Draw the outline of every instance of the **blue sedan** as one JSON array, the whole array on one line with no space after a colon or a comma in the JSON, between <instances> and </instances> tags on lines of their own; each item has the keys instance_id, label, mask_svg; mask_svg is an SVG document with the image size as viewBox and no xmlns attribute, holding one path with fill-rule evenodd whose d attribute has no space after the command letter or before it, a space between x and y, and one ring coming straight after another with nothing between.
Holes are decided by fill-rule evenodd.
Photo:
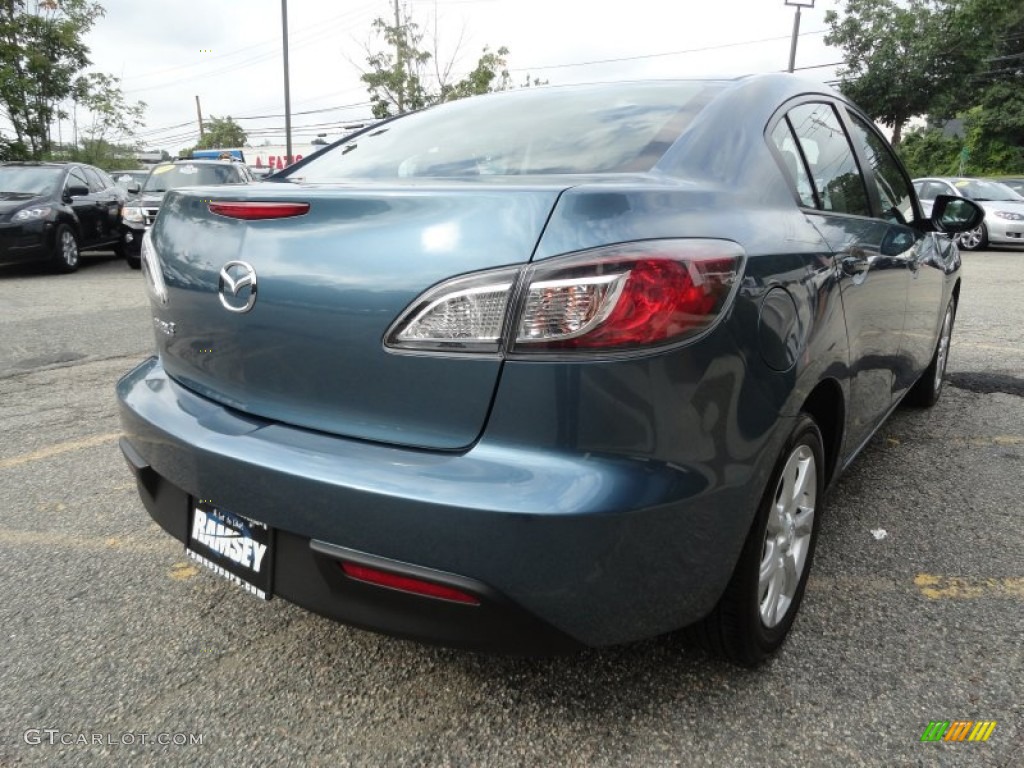
<instances>
[{"instance_id":1,"label":"blue sedan","mask_svg":"<svg viewBox=\"0 0 1024 768\"><path fill-rule=\"evenodd\" d=\"M263 184L171 191L141 250L158 352L118 382L125 454L149 514L197 560L262 600L277 596L352 625L429 642L512 653L543 653L626 642L684 628L711 650L741 664L755 665L781 647L803 597L827 490L900 401L930 406L939 398L961 284L959 253L950 235L977 227L983 213L968 199L939 196L926 220L905 170L870 120L835 92L785 74L744 78L535 88L465 99L367 127Z\"/></svg>"}]
</instances>

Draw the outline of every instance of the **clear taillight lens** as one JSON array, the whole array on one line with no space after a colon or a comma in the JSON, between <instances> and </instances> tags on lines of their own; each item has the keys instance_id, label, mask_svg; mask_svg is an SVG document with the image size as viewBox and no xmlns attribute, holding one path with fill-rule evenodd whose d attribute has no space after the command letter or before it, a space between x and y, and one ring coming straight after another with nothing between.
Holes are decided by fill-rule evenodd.
<instances>
[{"instance_id":1,"label":"clear taillight lens","mask_svg":"<svg viewBox=\"0 0 1024 768\"><path fill-rule=\"evenodd\" d=\"M140 255L141 267L144 277L144 282L151 297L162 306L168 306L168 293L159 259L152 241L152 230L147 230L142 238Z\"/></svg>"},{"instance_id":2,"label":"clear taillight lens","mask_svg":"<svg viewBox=\"0 0 1024 768\"><path fill-rule=\"evenodd\" d=\"M386 337L386 346L427 351L500 351L529 354L567 350L618 351L673 343L698 335L711 327L726 309L742 266L743 250L735 243L719 240L680 239L637 242L601 248L544 261L518 269L501 269L444 282L424 294L405 312Z\"/></svg>"},{"instance_id":3,"label":"clear taillight lens","mask_svg":"<svg viewBox=\"0 0 1024 768\"><path fill-rule=\"evenodd\" d=\"M520 270L515 268L487 272L446 281L423 294L404 312L386 336L386 346L412 350L497 352L503 335L508 313L508 302Z\"/></svg>"}]
</instances>

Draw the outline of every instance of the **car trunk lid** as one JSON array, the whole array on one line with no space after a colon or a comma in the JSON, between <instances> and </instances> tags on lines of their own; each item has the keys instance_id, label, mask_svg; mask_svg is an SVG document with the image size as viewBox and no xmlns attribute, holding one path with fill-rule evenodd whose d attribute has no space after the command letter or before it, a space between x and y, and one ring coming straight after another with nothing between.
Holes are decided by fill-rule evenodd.
<instances>
[{"instance_id":1,"label":"car trunk lid","mask_svg":"<svg viewBox=\"0 0 1024 768\"><path fill-rule=\"evenodd\" d=\"M488 185L465 183L362 185L302 185L267 183L241 188L208 187L168 193L153 232L153 243L167 288L167 304L154 303L156 334L163 365L173 378L206 397L255 416L355 438L451 451L471 445L484 425L501 366L496 357L445 357L399 354L385 350L382 340L389 326L416 297L433 284L462 273L528 261L563 185ZM309 203L306 215L249 221L211 214L210 203L220 201ZM250 311L232 311L248 303L250 287L241 279L251 266L258 287ZM228 270L231 281L222 281L221 272L229 262L244 262Z\"/></svg>"}]
</instances>

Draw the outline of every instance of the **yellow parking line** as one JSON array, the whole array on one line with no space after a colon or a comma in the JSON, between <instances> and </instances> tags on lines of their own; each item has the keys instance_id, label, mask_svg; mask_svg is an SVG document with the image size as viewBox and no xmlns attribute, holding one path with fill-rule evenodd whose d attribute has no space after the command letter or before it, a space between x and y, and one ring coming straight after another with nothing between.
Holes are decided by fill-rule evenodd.
<instances>
[{"instance_id":1,"label":"yellow parking line","mask_svg":"<svg viewBox=\"0 0 1024 768\"><path fill-rule=\"evenodd\" d=\"M971 599L983 597L1003 597L1024 598L1024 578L1015 577L993 578L976 578L946 577L920 572L913 581L923 596L933 600L944 599Z\"/></svg>"},{"instance_id":2,"label":"yellow parking line","mask_svg":"<svg viewBox=\"0 0 1024 768\"><path fill-rule=\"evenodd\" d=\"M78 440L55 444L29 453L5 459L0 459L0 469L5 469L36 461L45 459L68 452L96 446L116 441L120 437L120 433L109 433L96 435Z\"/></svg>"},{"instance_id":3,"label":"yellow parking line","mask_svg":"<svg viewBox=\"0 0 1024 768\"><path fill-rule=\"evenodd\" d=\"M45 550L62 549L92 552L118 551L130 553L148 553L166 551L168 542L174 545L174 540L154 532L153 538L144 538L134 535L129 538L114 536L106 537L68 533L57 531L23 531L0 527L0 546L24 547L42 551Z\"/></svg>"},{"instance_id":4,"label":"yellow parking line","mask_svg":"<svg viewBox=\"0 0 1024 768\"><path fill-rule=\"evenodd\" d=\"M956 437L948 438L947 442L956 445L981 446L993 445L998 446L1011 446L1024 444L1024 436L1004 435L998 435L990 437Z\"/></svg>"},{"instance_id":5,"label":"yellow parking line","mask_svg":"<svg viewBox=\"0 0 1024 768\"><path fill-rule=\"evenodd\" d=\"M978 436L950 437L938 435L922 435L920 436L904 437L890 436L886 438L886 444L895 447L905 442L909 443L921 440L937 440L951 445L972 447L995 446L1014 446L1024 444L1024 436L1012 435Z\"/></svg>"}]
</instances>

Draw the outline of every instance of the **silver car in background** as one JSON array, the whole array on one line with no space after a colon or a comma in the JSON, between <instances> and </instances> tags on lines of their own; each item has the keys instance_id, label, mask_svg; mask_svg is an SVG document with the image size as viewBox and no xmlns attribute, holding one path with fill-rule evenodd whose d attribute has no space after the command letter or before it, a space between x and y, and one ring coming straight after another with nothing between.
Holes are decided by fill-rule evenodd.
<instances>
[{"instance_id":1,"label":"silver car in background","mask_svg":"<svg viewBox=\"0 0 1024 768\"><path fill-rule=\"evenodd\" d=\"M986 248L989 244L1000 245L1024 245L1024 197L1005 184L985 179L957 177L926 177L912 180L913 185L918 194L926 218L930 215L932 205L937 195L953 195L968 198L980 204L985 210L985 221L977 228L961 234L958 239L960 247L965 250L977 250Z\"/></svg>"}]
</instances>

